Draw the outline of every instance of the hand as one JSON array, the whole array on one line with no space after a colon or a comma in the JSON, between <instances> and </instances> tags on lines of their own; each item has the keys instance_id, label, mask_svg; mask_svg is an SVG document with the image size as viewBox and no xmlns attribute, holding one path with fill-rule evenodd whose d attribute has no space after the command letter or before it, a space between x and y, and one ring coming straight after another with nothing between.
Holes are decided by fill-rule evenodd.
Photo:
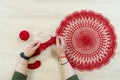
<instances>
[{"instance_id":1,"label":"hand","mask_svg":"<svg viewBox=\"0 0 120 80\"><path fill-rule=\"evenodd\" d=\"M57 35L56 42L56 51L58 56L65 56L64 48L65 44L63 38L58 36Z\"/></svg>"},{"instance_id":2,"label":"hand","mask_svg":"<svg viewBox=\"0 0 120 80\"><path fill-rule=\"evenodd\" d=\"M40 45L40 42L38 41L36 41L34 42L27 47L24 53L27 57L31 57L33 55Z\"/></svg>"}]
</instances>

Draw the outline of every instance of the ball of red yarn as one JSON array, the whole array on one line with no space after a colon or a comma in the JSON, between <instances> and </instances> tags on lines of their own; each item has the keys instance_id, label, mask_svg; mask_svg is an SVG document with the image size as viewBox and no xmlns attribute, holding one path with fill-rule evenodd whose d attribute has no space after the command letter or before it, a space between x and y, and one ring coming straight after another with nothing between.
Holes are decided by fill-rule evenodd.
<instances>
[{"instance_id":1,"label":"ball of red yarn","mask_svg":"<svg viewBox=\"0 0 120 80\"><path fill-rule=\"evenodd\" d=\"M28 40L28 39L30 35L28 31L24 30L20 32L19 35L20 39L25 41Z\"/></svg>"},{"instance_id":2,"label":"ball of red yarn","mask_svg":"<svg viewBox=\"0 0 120 80\"><path fill-rule=\"evenodd\" d=\"M40 67L41 65L41 61L38 60L33 63L27 65L29 66L26 66L30 69L36 69Z\"/></svg>"}]
</instances>

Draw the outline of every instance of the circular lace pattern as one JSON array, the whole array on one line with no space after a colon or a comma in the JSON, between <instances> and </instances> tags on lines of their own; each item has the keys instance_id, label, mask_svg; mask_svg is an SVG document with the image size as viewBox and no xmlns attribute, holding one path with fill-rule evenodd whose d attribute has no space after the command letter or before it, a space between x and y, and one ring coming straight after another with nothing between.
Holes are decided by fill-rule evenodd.
<instances>
[{"instance_id":1,"label":"circular lace pattern","mask_svg":"<svg viewBox=\"0 0 120 80\"><path fill-rule=\"evenodd\" d=\"M78 69L79 70L86 70L90 71L92 70L101 68L101 67L109 62L111 57L114 55L116 46L116 37L114 32L113 27L109 22L109 20L100 14L92 11L88 11L84 10L85 11L75 12L67 16L61 23L59 27L56 32L58 36L63 36L64 39L66 44L65 48L65 52L67 56L68 59L73 67Z\"/></svg>"}]
</instances>

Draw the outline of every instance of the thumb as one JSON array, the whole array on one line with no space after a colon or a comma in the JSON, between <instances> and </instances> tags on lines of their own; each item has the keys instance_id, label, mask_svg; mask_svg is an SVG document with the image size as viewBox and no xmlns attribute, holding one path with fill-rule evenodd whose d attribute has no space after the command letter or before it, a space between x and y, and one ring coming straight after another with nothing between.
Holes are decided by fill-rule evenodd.
<instances>
[{"instance_id":1,"label":"thumb","mask_svg":"<svg viewBox=\"0 0 120 80\"><path fill-rule=\"evenodd\" d=\"M65 47L65 43L63 37L59 36L60 42L62 44L60 44L63 49Z\"/></svg>"}]
</instances>

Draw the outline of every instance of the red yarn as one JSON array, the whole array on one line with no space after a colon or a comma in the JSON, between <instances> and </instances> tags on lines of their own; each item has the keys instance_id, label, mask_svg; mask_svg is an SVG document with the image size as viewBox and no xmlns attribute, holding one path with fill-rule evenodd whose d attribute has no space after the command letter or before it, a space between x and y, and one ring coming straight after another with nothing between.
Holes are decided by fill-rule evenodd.
<instances>
[{"instance_id":1,"label":"red yarn","mask_svg":"<svg viewBox=\"0 0 120 80\"><path fill-rule=\"evenodd\" d=\"M38 60L34 63L28 64L28 68L31 69L36 69L40 67L41 63L42 62Z\"/></svg>"},{"instance_id":2,"label":"red yarn","mask_svg":"<svg viewBox=\"0 0 120 80\"><path fill-rule=\"evenodd\" d=\"M35 52L33 56L31 57L36 56L40 55L41 50L38 48Z\"/></svg>"},{"instance_id":3,"label":"red yarn","mask_svg":"<svg viewBox=\"0 0 120 80\"><path fill-rule=\"evenodd\" d=\"M48 44L46 43L41 43L39 49L40 50L45 50L48 46Z\"/></svg>"},{"instance_id":4,"label":"red yarn","mask_svg":"<svg viewBox=\"0 0 120 80\"><path fill-rule=\"evenodd\" d=\"M54 37L56 36L52 37L47 41L43 43L41 43L39 48L36 50L34 55L32 56L36 56L41 54L39 53L44 50L48 47L56 43L56 37Z\"/></svg>"},{"instance_id":5,"label":"red yarn","mask_svg":"<svg viewBox=\"0 0 120 80\"><path fill-rule=\"evenodd\" d=\"M110 24L109 20L102 15L98 13L96 13L92 11L88 11L84 10L85 11L76 12L72 14L67 16L61 23L57 30L56 29L56 34L59 36L63 36L64 39L66 44L65 48L65 52L67 57L73 68L75 68L79 70L85 70L90 71L92 70L101 68L103 66L108 63L115 53L116 43L116 36L114 32L113 26ZM55 41L56 37L51 37L51 39L44 43L41 43L41 44L38 50L36 51L34 56L36 55L38 56L42 50L46 50L45 49L53 44L55 44ZM36 69L36 65L34 64L28 64L32 66L31 70L32 69Z\"/></svg>"},{"instance_id":6,"label":"red yarn","mask_svg":"<svg viewBox=\"0 0 120 80\"><path fill-rule=\"evenodd\" d=\"M39 48L36 50L34 55L32 56L36 56L40 55L40 52L44 50L48 47L52 45L53 43L54 45L56 41L56 37L51 37L50 40L46 41L48 42L42 43L41 43ZM31 69L36 69L37 68L41 65L39 64L35 62L35 63L30 64L32 63L28 64L28 68ZM36 66L37 64L37 67ZM32 67L33 68L31 68L31 67Z\"/></svg>"},{"instance_id":7,"label":"red yarn","mask_svg":"<svg viewBox=\"0 0 120 80\"><path fill-rule=\"evenodd\" d=\"M20 39L26 41L29 37L30 36L28 31L24 30L20 32L19 35Z\"/></svg>"}]
</instances>

